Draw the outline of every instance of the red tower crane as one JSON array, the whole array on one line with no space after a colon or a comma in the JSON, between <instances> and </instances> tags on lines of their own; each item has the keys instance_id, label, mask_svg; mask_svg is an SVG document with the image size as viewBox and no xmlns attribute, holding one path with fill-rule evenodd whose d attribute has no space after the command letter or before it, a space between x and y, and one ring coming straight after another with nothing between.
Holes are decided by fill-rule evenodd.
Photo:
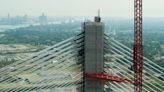
<instances>
[{"instance_id":1,"label":"red tower crane","mask_svg":"<svg viewBox=\"0 0 164 92\"><path fill-rule=\"evenodd\" d=\"M143 79L142 81L143 64L143 52L142 37L142 0L134 0L134 46L133 53L134 69L134 92L142 92L142 83Z\"/></svg>"}]
</instances>

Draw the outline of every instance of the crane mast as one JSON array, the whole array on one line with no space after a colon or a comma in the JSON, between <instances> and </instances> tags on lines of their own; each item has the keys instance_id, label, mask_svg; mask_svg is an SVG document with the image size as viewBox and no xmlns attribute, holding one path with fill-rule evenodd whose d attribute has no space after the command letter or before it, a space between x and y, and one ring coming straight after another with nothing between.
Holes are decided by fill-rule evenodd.
<instances>
[{"instance_id":1,"label":"crane mast","mask_svg":"<svg viewBox=\"0 0 164 92\"><path fill-rule=\"evenodd\" d=\"M143 64L143 52L142 37L142 0L134 0L134 49L133 53L134 69L134 92L142 92L142 83L143 79L142 81Z\"/></svg>"}]
</instances>

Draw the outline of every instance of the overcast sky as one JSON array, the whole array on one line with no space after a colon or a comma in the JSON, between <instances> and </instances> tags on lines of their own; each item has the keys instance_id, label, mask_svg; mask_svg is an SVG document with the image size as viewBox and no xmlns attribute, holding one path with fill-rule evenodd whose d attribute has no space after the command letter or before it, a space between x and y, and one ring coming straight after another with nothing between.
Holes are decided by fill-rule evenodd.
<instances>
[{"instance_id":1,"label":"overcast sky","mask_svg":"<svg viewBox=\"0 0 164 92\"><path fill-rule=\"evenodd\" d=\"M133 5L134 0L0 0L0 16L5 16L9 13L14 16L17 15L22 15L26 14L32 16L36 16L41 15L42 12L49 16L92 16L96 15L97 10L100 9L101 11L101 15L104 16L119 16L126 17L133 16ZM164 17L164 0L143 0L144 10L143 9L144 15L144 16L155 17Z\"/></svg>"}]
</instances>

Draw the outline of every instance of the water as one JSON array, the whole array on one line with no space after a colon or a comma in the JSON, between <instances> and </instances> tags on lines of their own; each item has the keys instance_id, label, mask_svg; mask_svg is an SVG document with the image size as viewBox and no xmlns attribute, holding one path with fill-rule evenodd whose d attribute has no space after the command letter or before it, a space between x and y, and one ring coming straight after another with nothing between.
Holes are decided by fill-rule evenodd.
<instances>
[{"instance_id":1,"label":"water","mask_svg":"<svg viewBox=\"0 0 164 92\"><path fill-rule=\"evenodd\" d=\"M27 24L13 25L0 25L0 32L3 32L9 29L14 29L23 27L27 27L32 25L35 26L40 25L40 23L29 23L31 24ZM63 22L60 21L56 21L58 22L49 22L46 24L61 24Z\"/></svg>"},{"instance_id":2,"label":"water","mask_svg":"<svg viewBox=\"0 0 164 92\"><path fill-rule=\"evenodd\" d=\"M9 29L14 29L23 27L27 27L33 25L40 25L38 23L36 24L26 24L14 25L0 25L0 32L3 32Z\"/></svg>"}]
</instances>

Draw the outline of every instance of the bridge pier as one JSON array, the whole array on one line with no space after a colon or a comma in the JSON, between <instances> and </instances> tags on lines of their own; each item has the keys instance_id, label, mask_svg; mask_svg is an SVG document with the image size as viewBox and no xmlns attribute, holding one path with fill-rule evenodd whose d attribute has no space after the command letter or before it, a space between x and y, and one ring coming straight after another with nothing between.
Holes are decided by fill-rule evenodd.
<instances>
[{"instance_id":1,"label":"bridge pier","mask_svg":"<svg viewBox=\"0 0 164 92\"><path fill-rule=\"evenodd\" d=\"M104 59L103 57L104 53L103 48L104 44L103 46L104 41L103 43L104 27L104 23L101 22L101 19L98 15L96 18L95 16L95 21L93 22L84 22L83 29L85 34L84 47L84 54L85 58L84 65L84 70L85 74L102 73L103 73L104 69ZM103 92L104 88L104 81L102 80L94 79L90 78L86 78L85 76L84 81L84 92Z\"/></svg>"}]
</instances>

